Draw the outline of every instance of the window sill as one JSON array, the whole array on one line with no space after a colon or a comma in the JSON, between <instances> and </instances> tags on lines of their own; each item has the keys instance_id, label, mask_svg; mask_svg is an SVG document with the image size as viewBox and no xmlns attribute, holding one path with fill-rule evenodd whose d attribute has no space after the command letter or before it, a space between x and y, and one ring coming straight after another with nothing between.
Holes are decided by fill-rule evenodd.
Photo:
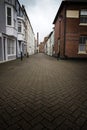
<instances>
[{"instance_id":1,"label":"window sill","mask_svg":"<svg viewBox=\"0 0 87 130\"><path fill-rule=\"evenodd\" d=\"M86 52L78 52L78 54L87 54Z\"/></svg>"},{"instance_id":2,"label":"window sill","mask_svg":"<svg viewBox=\"0 0 87 130\"><path fill-rule=\"evenodd\" d=\"M14 26L10 25L6 25L6 27L8 27L12 28Z\"/></svg>"},{"instance_id":3,"label":"window sill","mask_svg":"<svg viewBox=\"0 0 87 130\"><path fill-rule=\"evenodd\" d=\"M16 56L16 54L8 54L8 56Z\"/></svg>"},{"instance_id":4,"label":"window sill","mask_svg":"<svg viewBox=\"0 0 87 130\"><path fill-rule=\"evenodd\" d=\"M83 26L87 26L87 23L81 23L78 25Z\"/></svg>"},{"instance_id":5,"label":"window sill","mask_svg":"<svg viewBox=\"0 0 87 130\"><path fill-rule=\"evenodd\" d=\"M18 32L18 34L25 35L21 32Z\"/></svg>"},{"instance_id":6,"label":"window sill","mask_svg":"<svg viewBox=\"0 0 87 130\"><path fill-rule=\"evenodd\" d=\"M11 25L10 27L10 25L6 25L6 27L12 28L16 30L17 32L17 28Z\"/></svg>"}]
</instances>

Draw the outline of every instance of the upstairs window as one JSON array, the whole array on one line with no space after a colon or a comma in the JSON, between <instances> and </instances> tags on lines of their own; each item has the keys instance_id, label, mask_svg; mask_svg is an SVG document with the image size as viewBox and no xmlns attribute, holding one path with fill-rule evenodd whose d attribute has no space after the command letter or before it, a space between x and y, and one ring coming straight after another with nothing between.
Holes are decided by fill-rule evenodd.
<instances>
[{"instance_id":1,"label":"upstairs window","mask_svg":"<svg viewBox=\"0 0 87 130\"><path fill-rule=\"evenodd\" d=\"M84 9L80 11L80 23L87 23L87 10L85 9Z\"/></svg>"},{"instance_id":2,"label":"upstairs window","mask_svg":"<svg viewBox=\"0 0 87 130\"><path fill-rule=\"evenodd\" d=\"M9 7L7 7L7 25L12 25L12 19L11 21L12 18L11 13L12 15L11 10L11 8Z\"/></svg>"},{"instance_id":3,"label":"upstairs window","mask_svg":"<svg viewBox=\"0 0 87 130\"><path fill-rule=\"evenodd\" d=\"M87 36L82 36L80 37L79 48L79 52L86 53L87 53Z\"/></svg>"},{"instance_id":4,"label":"upstairs window","mask_svg":"<svg viewBox=\"0 0 87 130\"><path fill-rule=\"evenodd\" d=\"M22 31L22 26L21 22L18 22L18 32L21 33Z\"/></svg>"}]
</instances>

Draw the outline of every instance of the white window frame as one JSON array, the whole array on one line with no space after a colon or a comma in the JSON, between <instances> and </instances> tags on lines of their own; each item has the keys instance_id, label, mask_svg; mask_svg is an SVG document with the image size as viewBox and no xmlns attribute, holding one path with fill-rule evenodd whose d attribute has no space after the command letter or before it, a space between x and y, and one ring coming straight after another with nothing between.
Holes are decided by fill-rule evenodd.
<instances>
[{"instance_id":1,"label":"white window frame","mask_svg":"<svg viewBox=\"0 0 87 130\"><path fill-rule=\"evenodd\" d=\"M15 40L8 38L7 41L7 52L8 56L12 56L16 55L16 45ZM15 53L10 53L9 55L8 51L8 39L12 41L14 52ZM10 48L12 48L11 46ZM12 51L12 50L11 49L11 51Z\"/></svg>"},{"instance_id":2,"label":"white window frame","mask_svg":"<svg viewBox=\"0 0 87 130\"><path fill-rule=\"evenodd\" d=\"M19 28L19 23L20 23L21 27L21 31L19 31L19 29L18 30L18 33L22 33L22 22L20 21L18 21L18 28Z\"/></svg>"},{"instance_id":3,"label":"white window frame","mask_svg":"<svg viewBox=\"0 0 87 130\"><path fill-rule=\"evenodd\" d=\"M6 26L12 27L13 25L13 10L12 6L8 5L6 5ZM11 10L11 25L8 25L7 20L7 8L10 8Z\"/></svg>"},{"instance_id":4,"label":"white window frame","mask_svg":"<svg viewBox=\"0 0 87 130\"><path fill-rule=\"evenodd\" d=\"M87 9L81 9L80 12L80 19L83 18L87 19ZM80 25L86 26L87 24L87 22L81 22L81 19L80 21ZM87 21L87 20L86 19L86 21Z\"/></svg>"},{"instance_id":5,"label":"white window frame","mask_svg":"<svg viewBox=\"0 0 87 130\"><path fill-rule=\"evenodd\" d=\"M87 54L87 40L86 38L85 42L80 43L79 41L79 46L78 51L79 49L78 54ZM81 51L82 47L81 49L81 46L85 49ZM87 39L87 36L80 36L85 38L86 37Z\"/></svg>"}]
</instances>

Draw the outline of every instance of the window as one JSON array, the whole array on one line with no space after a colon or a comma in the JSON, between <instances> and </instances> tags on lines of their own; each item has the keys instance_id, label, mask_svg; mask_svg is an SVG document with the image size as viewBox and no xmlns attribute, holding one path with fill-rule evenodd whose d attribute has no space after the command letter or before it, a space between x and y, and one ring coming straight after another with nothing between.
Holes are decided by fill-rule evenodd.
<instances>
[{"instance_id":1,"label":"window","mask_svg":"<svg viewBox=\"0 0 87 130\"><path fill-rule=\"evenodd\" d=\"M12 20L11 12L11 8L9 7L7 7L7 25L12 25L12 21L11 18Z\"/></svg>"},{"instance_id":2,"label":"window","mask_svg":"<svg viewBox=\"0 0 87 130\"><path fill-rule=\"evenodd\" d=\"M80 23L87 23L87 10L83 9L85 10L81 10L80 15Z\"/></svg>"},{"instance_id":3,"label":"window","mask_svg":"<svg viewBox=\"0 0 87 130\"><path fill-rule=\"evenodd\" d=\"M81 36L80 39L79 48L79 52L82 52L87 53L87 36Z\"/></svg>"},{"instance_id":4,"label":"window","mask_svg":"<svg viewBox=\"0 0 87 130\"><path fill-rule=\"evenodd\" d=\"M8 55L14 54L15 53L14 49L15 50L14 44L14 40L8 39L7 38L7 43L8 51Z\"/></svg>"},{"instance_id":5,"label":"window","mask_svg":"<svg viewBox=\"0 0 87 130\"><path fill-rule=\"evenodd\" d=\"M22 32L22 27L21 22L18 22L18 32Z\"/></svg>"}]
</instances>

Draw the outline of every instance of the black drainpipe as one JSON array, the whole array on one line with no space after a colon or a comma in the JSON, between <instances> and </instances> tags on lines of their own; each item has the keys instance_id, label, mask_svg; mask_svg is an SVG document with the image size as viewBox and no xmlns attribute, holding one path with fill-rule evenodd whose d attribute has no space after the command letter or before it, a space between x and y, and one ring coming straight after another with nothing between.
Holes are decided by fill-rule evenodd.
<instances>
[{"instance_id":1,"label":"black drainpipe","mask_svg":"<svg viewBox=\"0 0 87 130\"><path fill-rule=\"evenodd\" d=\"M66 6L65 4L65 8L64 17L64 53L63 51L64 55L63 53L65 59L65 56L66 58L65 53L66 41Z\"/></svg>"},{"instance_id":2,"label":"black drainpipe","mask_svg":"<svg viewBox=\"0 0 87 130\"><path fill-rule=\"evenodd\" d=\"M18 46L17 48L18 43L17 42L18 42L16 37L16 57L17 59L18 57L18 48L17 50Z\"/></svg>"}]
</instances>

